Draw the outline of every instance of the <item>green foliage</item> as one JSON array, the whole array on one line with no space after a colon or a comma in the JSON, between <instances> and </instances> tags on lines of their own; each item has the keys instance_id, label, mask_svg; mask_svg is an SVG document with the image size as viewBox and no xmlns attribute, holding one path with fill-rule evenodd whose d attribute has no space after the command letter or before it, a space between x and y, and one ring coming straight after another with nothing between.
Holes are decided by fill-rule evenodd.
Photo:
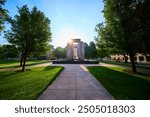
<instances>
[{"instance_id":1,"label":"green foliage","mask_svg":"<svg viewBox=\"0 0 150 117\"><path fill-rule=\"evenodd\" d=\"M135 9L136 14L134 15L136 15L136 19L138 24L136 32L137 32L136 38L138 38L139 39L142 46L139 49L140 53L141 52L149 53L150 55L150 32L149 34L150 30L150 6L149 8L150 4L150 1L148 0L139 0L139 2L136 6L136 11Z\"/></svg>"},{"instance_id":2,"label":"green foliage","mask_svg":"<svg viewBox=\"0 0 150 117\"><path fill-rule=\"evenodd\" d=\"M0 71L0 99L4 99L4 100L9 99L18 100L16 99L22 100L31 99L29 100L37 99L40 95L47 87L48 85L52 83L52 82L60 73L63 69L63 67L55 66L49 66L47 67L38 67L30 69L24 72L16 71L5 71L5 72Z\"/></svg>"},{"instance_id":3,"label":"green foliage","mask_svg":"<svg viewBox=\"0 0 150 117\"><path fill-rule=\"evenodd\" d=\"M148 46L150 43L147 38L149 38L150 37L149 32L150 29L149 24L150 19L149 17L150 7L149 9L150 1L146 0L139 0L137 1L133 0L127 1L129 0L104 0L105 7L104 10L104 15L106 19L106 27L108 27L112 32L114 38L111 39L111 41L115 43L117 47L118 48L119 48L127 53L131 53L134 54L137 52L144 52L143 48L144 46L146 50L146 42Z\"/></svg>"},{"instance_id":4,"label":"green foliage","mask_svg":"<svg viewBox=\"0 0 150 117\"><path fill-rule=\"evenodd\" d=\"M139 77L135 76L131 74L124 73L122 69L120 68L114 68L110 67L108 68L100 66L94 67L94 66L92 67L88 67L89 70L102 84L115 98L116 99L124 99L133 100L137 99L138 100L143 100L150 99L150 81L143 79Z\"/></svg>"},{"instance_id":5,"label":"green foliage","mask_svg":"<svg viewBox=\"0 0 150 117\"><path fill-rule=\"evenodd\" d=\"M91 51L90 53L90 48L88 44L86 43L84 43L84 51L85 57L86 59L90 59L90 55Z\"/></svg>"},{"instance_id":6,"label":"green foliage","mask_svg":"<svg viewBox=\"0 0 150 117\"><path fill-rule=\"evenodd\" d=\"M86 43L84 43L84 48L85 58L88 59L92 59L97 58L97 52L95 43L92 41L89 43L89 45Z\"/></svg>"},{"instance_id":7,"label":"green foliage","mask_svg":"<svg viewBox=\"0 0 150 117\"><path fill-rule=\"evenodd\" d=\"M46 43L45 46L44 44L42 48L39 47L39 49L38 47L36 51L32 52L31 57L35 58L39 58L43 56L45 56L45 58L50 50L51 50L52 46L51 45Z\"/></svg>"},{"instance_id":8,"label":"green foliage","mask_svg":"<svg viewBox=\"0 0 150 117\"><path fill-rule=\"evenodd\" d=\"M1 32L4 28L4 25L3 27L4 22L6 19L8 15L7 13L9 12L7 10L3 8L3 6L6 1L7 0L1 0L0 3L0 34Z\"/></svg>"},{"instance_id":9,"label":"green foliage","mask_svg":"<svg viewBox=\"0 0 150 117\"><path fill-rule=\"evenodd\" d=\"M112 44L114 49L120 52L118 53L125 54L129 54L131 63L132 63L132 68L133 72L136 72L135 62L134 59L134 55L138 52L144 52L142 53L148 52L149 47L150 43L149 39L150 37L149 33L150 29L149 24L150 20L149 17L150 7L149 9L150 1L146 0L137 0L139 1L133 0L104 0L104 16L106 20L104 24L100 24L98 32L99 33L98 38L98 44L100 45L102 39L102 43L105 42L106 44L107 45ZM110 46L111 48L113 47L111 46Z\"/></svg>"},{"instance_id":10,"label":"green foliage","mask_svg":"<svg viewBox=\"0 0 150 117\"><path fill-rule=\"evenodd\" d=\"M90 53L90 58L95 59L93 58L97 58L97 52L95 43L92 41L89 43Z\"/></svg>"},{"instance_id":11,"label":"green foliage","mask_svg":"<svg viewBox=\"0 0 150 117\"><path fill-rule=\"evenodd\" d=\"M99 24L98 24L95 29L95 30L98 34L96 38L95 36L95 39L97 47L98 57L100 57L102 60L104 57L108 57L109 55L119 53L119 49L116 48L114 44L110 41L113 37L110 30L106 26L105 27L103 23Z\"/></svg>"},{"instance_id":12,"label":"green foliage","mask_svg":"<svg viewBox=\"0 0 150 117\"><path fill-rule=\"evenodd\" d=\"M15 45L3 45L1 46L0 44L0 59L8 58L12 59L18 57L19 55L18 49L17 49Z\"/></svg>"},{"instance_id":13,"label":"green foliage","mask_svg":"<svg viewBox=\"0 0 150 117\"><path fill-rule=\"evenodd\" d=\"M26 4L22 8L18 8L18 12L19 14L15 16L15 18L10 22L11 24L11 30L6 32L5 37L6 39L7 37L8 42L17 46L22 54L21 61L22 62L23 60L23 64L22 69L24 72L25 66L26 58L32 54L35 53L39 54L45 51L47 49L45 49L48 45L51 40L50 24L50 20L45 16L43 12L39 11L35 6L30 12Z\"/></svg>"},{"instance_id":14,"label":"green foliage","mask_svg":"<svg viewBox=\"0 0 150 117\"><path fill-rule=\"evenodd\" d=\"M56 57L58 59L62 58L66 58L66 48L58 47L55 49L54 49L53 53L54 57Z\"/></svg>"}]
</instances>

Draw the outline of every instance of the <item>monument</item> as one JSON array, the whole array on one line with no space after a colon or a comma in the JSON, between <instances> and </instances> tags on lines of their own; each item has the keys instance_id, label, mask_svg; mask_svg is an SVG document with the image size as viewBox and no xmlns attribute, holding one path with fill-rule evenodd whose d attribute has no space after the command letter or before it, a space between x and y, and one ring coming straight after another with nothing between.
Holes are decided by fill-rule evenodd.
<instances>
[{"instance_id":1,"label":"monument","mask_svg":"<svg viewBox=\"0 0 150 117\"><path fill-rule=\"evenodd\" d=\"M99 64L99 61L91 61L85 60L84 53L85 55L84 51L85 53L84 49L84 45L83 41L80 40L82 39L71 39L67 44L66 51L67 53L66 54L67 60L55 60L51 62L54 64Z\"/></svg>"},{"instance_id":2,"label":"monument","mask_svg":"<svg viewBox=\"0 0 150 117\"><path fill-rule=\"evenodd\" d=\"M84 45L83 41L80 40L82 39L71 39L67 44L67 59L70 60L75 60L84 61Z\"/></svg>"}]
</instances>

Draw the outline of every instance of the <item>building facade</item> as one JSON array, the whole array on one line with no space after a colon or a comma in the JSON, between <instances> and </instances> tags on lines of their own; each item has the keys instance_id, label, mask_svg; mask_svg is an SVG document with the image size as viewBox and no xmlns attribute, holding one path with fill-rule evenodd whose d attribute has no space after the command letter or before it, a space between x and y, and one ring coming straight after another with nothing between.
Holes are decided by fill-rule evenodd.
<instances>
[{"instance_id":1,"label":"building facade","mask_svg":"<svg viewBox=\"0 0 150 117\"><path fill-rule=\"evenodd\" d=\"M150 55L149 54L145 54L147 55L141 53L137 53L135 56L135 61L138 62L150 62ZM116 55L111 55L111 60L120 61L124 61L125 59L125 57L123 55L119 54L114 54ZM128 55L126 56L128 61L130 61L130 57Z\"/></svg>"}]
</instances>

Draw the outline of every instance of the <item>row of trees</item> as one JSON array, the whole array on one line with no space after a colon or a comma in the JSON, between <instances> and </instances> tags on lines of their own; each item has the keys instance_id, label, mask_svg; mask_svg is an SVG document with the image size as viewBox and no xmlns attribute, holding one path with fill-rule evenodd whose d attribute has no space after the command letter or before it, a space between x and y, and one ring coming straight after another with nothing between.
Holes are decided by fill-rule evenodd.
<instances>
[{"instance_id":1,"label":"row of trees","mask_svg":"<svg viewBox=\"0 0 150 117\"><path fill-rule=\"evenodd\" d=\"M89 43L89 45L86 43L84 43L84 49L85 55L85 59L93 59L97 58L97 52L95 43L92 41ZM55 47L57 48L53 48L51 52L51 56L53 59L53 57L57 59L66 59L66 55L67 51L66 46L65 48L59 47Z\"/></svg>"},{"instance_id":2,"label":"row of trees","mask_svg":"<svg viewBox=\"0 0 150 117\"><path fill-rule=\"evenodd\" d=\"M18 57L19 56L19 52L15 45L10 45L6 44L8 45L0 45L0 59L5 59L6 58L13 59Z\"/></svg>"},{"instance_id":3,"label":"row of trees","mask_svg":"<svg viewBox=\"0 0 150 117\"><path fill-rule=\"evenodd\" d=\"M89 43L89 45L86 43L84 43L84 44L85 58L88 59L93 59L97 58L97 52L95 43L92 41Z\"/></svg>"},{"instance_id":4,"label":"row of trees","mask_svg":"<svg viewBox=\"0 0 150 117\"><path fill-rule=\"evenodd\" d=\"M52 36L50 29L50 20L46 17L44 13L39 10L35 7L31 9L30 11L27 5L22 6L24 7L18 8L18 15L15 15L14 18L12 18L8 17L7 12L7 10L3 9L2 5L3 6L5 2L5 0L1 1L0 2L0 30L1 32L4 28L3 23L4 25L4 21L8 21L11 25L11 26L10 30L6 31L5 32L5 37L10 44L10 45L14 45L18 50L20 54L21 53L20 65L22 66L22 71L25 71L25 68L27 57L36 55L36 56L44 54L46 51L50 49L50 45L49 44L51 41L51 34Z\"/></svg>"},{"instance_id":5,"label":"row of trees","mask_svg":"<svg viewBox=\"0 0 150 117\"><path fill-rule=\"evenodd\" d=\"M67 52L66 48L58 47L57 47L52 51L53 57L56 57L58 59L65 59L66 57L66 50Z\"/></svg>"},{"instance_id":6,"label":"row of trees","mask_svg":"<svg viewBox=\"0 0 150 117\"><path fill-rule=\"evenodd\" d=\"M97 33L98 31L98 35L96 38L96 42L98 47L99 53L103 52L103 56L105 56L109 55L113 53L118 53L126 55L129 55L132 66L132 71L136 73L136 69L134 57L137 52L144 53L150 53L150 6L150 1L148 0L104 0L104 11L103 11L105 19L105 22L97 25L96 28Z\"/></svg>"}]
</instances>

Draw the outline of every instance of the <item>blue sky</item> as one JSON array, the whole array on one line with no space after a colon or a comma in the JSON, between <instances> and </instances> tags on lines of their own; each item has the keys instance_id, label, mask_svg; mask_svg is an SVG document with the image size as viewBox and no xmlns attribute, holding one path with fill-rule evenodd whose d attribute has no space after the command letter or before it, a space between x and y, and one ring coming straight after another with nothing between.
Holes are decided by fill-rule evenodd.
<instances>
[{"instance_id":1,"label":"blue sky","mask_svg":"<svg viewBox=\"0 0 150 117\"><path fill-rule=\"evenodd\" d=\"M16 6L20 7L26 4L27 4L30 9L34 7L35 6L40 10L45 13L45 14L51 21L51 25L52 39L52 43L55 47L60 46L65 47L67 43L68 40L72 38L80 38L85 42L89 43L89 42L94 40L94 36L96 35L96 32L94 31L96 24L100 23L104 21L103 15L101 12L103 9L103 4L102 0L7 0L4 7L9 10L9 15L13 17L13 16L17 14L17 8ZM0 44L4 44L7 43L6 39L3 39L3 37L1 34L0 39Z\"/></svg>"}]
</instances>

